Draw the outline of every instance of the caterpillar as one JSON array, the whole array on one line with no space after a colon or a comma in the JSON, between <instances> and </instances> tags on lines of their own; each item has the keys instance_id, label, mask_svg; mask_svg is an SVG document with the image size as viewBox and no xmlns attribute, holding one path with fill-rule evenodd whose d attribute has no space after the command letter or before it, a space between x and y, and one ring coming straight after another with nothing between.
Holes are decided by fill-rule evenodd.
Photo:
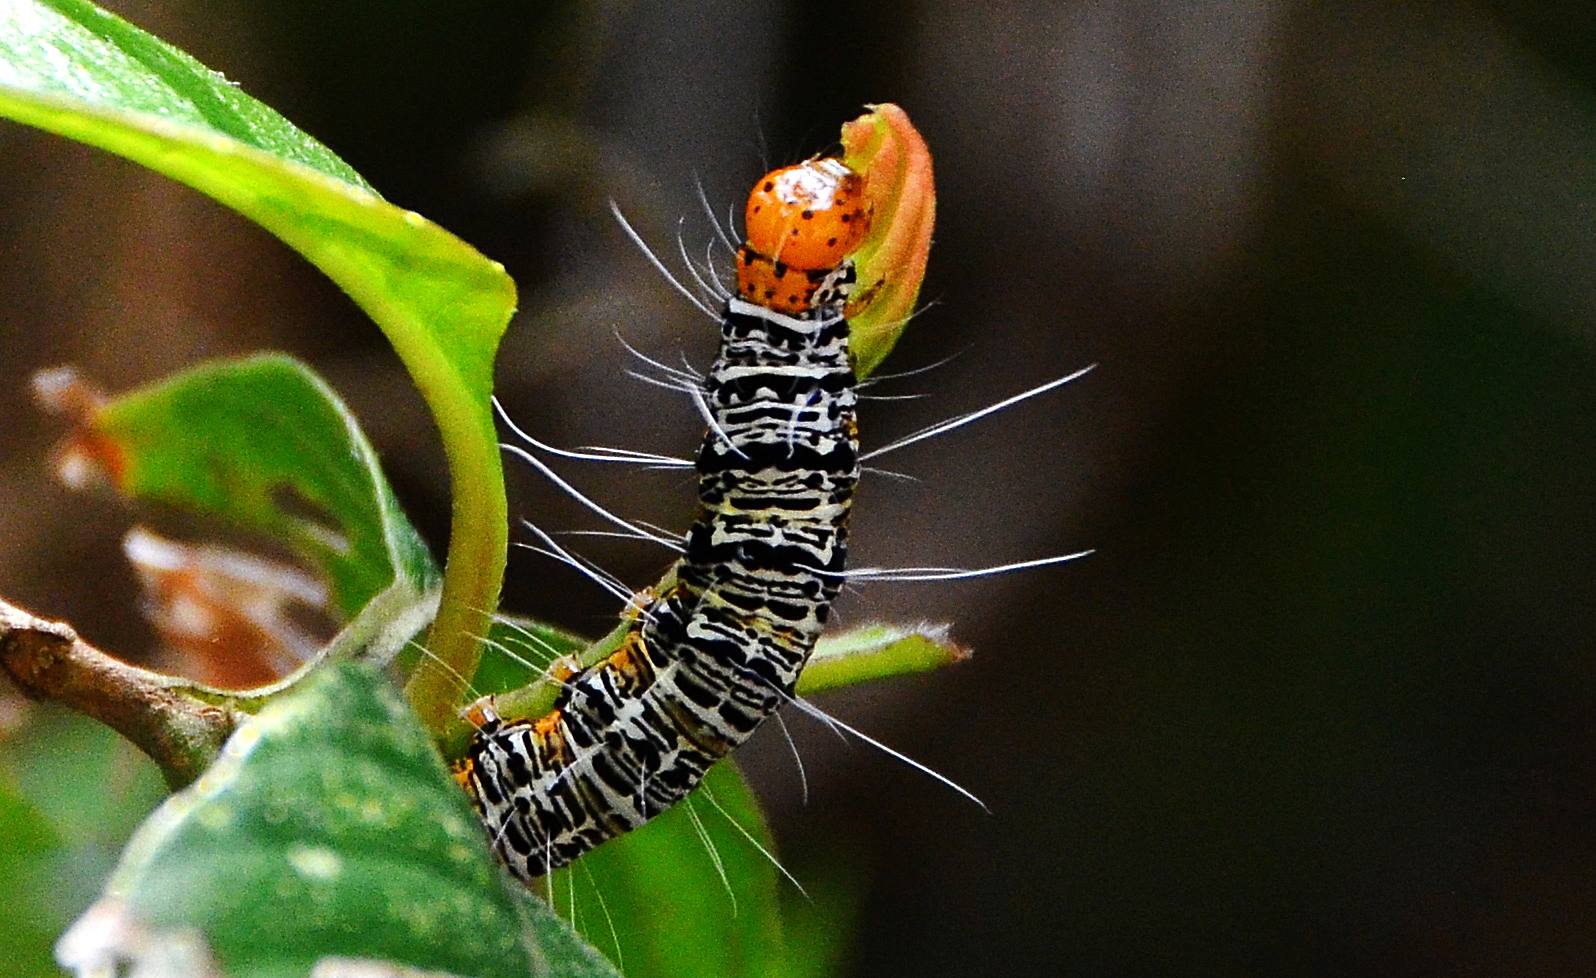
<instances>
[{"instance_id":1,"label":"caterpillar","mask_svg":"<svg viewBox=\"0 0 1596 978\"><path fill-rule=\"evenodd\" d=\"M530 882L674 805L692 792L712 764L737 747L786 701L827 620L843 579L850 510L861 467L847 305L856 279L850 256L864 239L872 214L859 176L836 158L819 158L770 172L756 184L746 203L744 242L736 249L736 287L720 313L720 347L702 392L708 429L696 458L699 511L685 537L673 584L637 609L624 640L611 656L567 678L553 710L536 720L505 722L485 709L457 772L511 874Z\"/></svg>"}]
</instances>

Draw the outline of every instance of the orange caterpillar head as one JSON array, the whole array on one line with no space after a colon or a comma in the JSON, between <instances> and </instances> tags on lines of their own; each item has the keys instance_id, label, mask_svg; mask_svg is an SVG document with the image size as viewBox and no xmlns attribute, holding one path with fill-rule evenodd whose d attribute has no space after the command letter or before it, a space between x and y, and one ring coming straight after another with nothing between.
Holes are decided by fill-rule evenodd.
<instances>
[{"instance_id":1,"label":"orange caterpillar head","mask_svg":"<svg viewBox=\"0 0 1596 978\"><path fill-rule=\"evenodd\" d=\"M834 158L823 158L775 170L760 180L750 195L745 212L746 240L737 257L738 292L742 298L782 313L798 315L811 309L823 284L860 245L868 229L870 213L861 177Z\"/></svg>"}]
</instances>

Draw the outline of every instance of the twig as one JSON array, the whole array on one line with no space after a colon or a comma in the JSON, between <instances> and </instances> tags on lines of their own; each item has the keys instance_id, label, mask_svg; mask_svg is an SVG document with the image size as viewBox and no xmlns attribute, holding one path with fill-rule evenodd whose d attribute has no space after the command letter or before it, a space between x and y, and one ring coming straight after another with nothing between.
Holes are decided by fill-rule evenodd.
<instances>
[{"instance_id":1,"label":"twig","mask_svg":"<svg viewBox=\"0 0 1596 978\"><path fill-rule=\"evenodd\" d=\"M161 768L169 785L175 789L191 782L210 764L243 715L229 706L200 698L201 693L185 681L129 665L87 644L68 624L43 620L0 600L0 667L28 697L59 702L111 726L152 758Z\"/></svg>"}]
</instances>

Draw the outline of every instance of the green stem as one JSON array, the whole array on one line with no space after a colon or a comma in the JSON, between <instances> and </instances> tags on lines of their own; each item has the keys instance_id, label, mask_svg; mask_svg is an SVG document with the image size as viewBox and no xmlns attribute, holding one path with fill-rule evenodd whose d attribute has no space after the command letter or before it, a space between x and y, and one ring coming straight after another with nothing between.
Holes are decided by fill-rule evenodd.
<instances>
[{"instance_id":1,"label":"green stem","mask_svg":"<svg viewBox=\"0 0 1596 978\"><path fill-rule=\"evenodd\" d=\"M428 399L441 432L450 467L452 509L451 534L439 611L427 638L430 655L421 661L406 686L406 696L426 727L434 732L445 730L454 718L454 707L461 697L461 679L475 674L481 652L478 636L489 634L492 609L496 609L507 557L509 515L493 420L484 405L435 403Z\"/></svg>"}]
</instances>

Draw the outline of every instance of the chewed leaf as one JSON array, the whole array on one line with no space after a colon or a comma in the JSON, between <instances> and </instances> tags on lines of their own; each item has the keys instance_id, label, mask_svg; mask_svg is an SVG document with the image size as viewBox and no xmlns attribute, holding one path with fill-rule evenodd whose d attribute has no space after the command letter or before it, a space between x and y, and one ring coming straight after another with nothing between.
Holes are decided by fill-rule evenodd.
<instances>
[{"instance_id":1,"label":"chewed leaf","mask_svg":"<svg viewBox=\"0 0 1596 978\"><path fill-rule=\"evenodd\" d=\"M164 538L143 526L135 526L123 538L123 551L143 586L143 609L165 649L177 654L183 671L205 685L229 689L249 689L268 685L318 656L331 634L328 589L319 578L294 564L267 559L254 552L212 543L190 543Z\"/></svg>"},{"instance_id":2,"label":"chewed leaf","mask_svg":"<svg viewBox=\"0 0 1596 978\"><path fill-rule=\"evenodd\" d=\"M238 527L284 543L328 581L334 613L348 624L342 640L346 648L385 661L429 619L437 598L438 574L429 552L398 506L373 450L345 405L308 367L283 355L264 355L203 365L109 400L87 412L68 446L69 467L78 470L96 463L122 494L217 517Z\"/></svg>"},{"instance_id":3,"label":"chewed leaf","mask_svg":"<svg viewBox=\"0 0 1596 978\"><path fill-rule=\"evenodd\" d=\"M964 661L971 656L969 650L950 640L948 626L923 624L911 627L874 624L822 636L799 678L796 690L801 695L897 676L930 671Z\"/></svg>"},{"instance_id":4,"label":"chewed leaf","mask_svg":"<svg viewBox=\"0 0 1596 978\"><path fill-rule=\"evenodd\" d=\"M508 511L490 405L493 356L516 302L514 285L502 267L425 218L384 201L331 151L190 57L84 0L8 0L0 5L0 115L115 153L192 187L261 225L309 260L340 286L380 326L414 380L438 424L451 469L454 515L442 602L428 645L443 667L417 672L409 695L431 727L440 727L451 705L451 672L471 674L478 646L471 636L487 630L487 610L496 605L506 554Z\"/></svg>"},{"instance_id":5,"label":"chewed leaf","mask_svg":"<svg viewBox=\"0 0 1596 978\"><path fill-rule=\"evenodd\" d=\"M843 163L865 178L865 192L872 209L871 230L853 256L858 280L848 313L857 374L862 378L872 372L891 350L913 311L925 275L935 217L935 190L929 149L902 109L892 103L873 105L870 112L842 126Z\"/></svg>"},{"instance_id":6,"label":"chewed leaf","mask_svg":"<svg viewBox=\"0 0 1596 978\"><path fill-rule=\"evenodd\" d=\"M382 677L348 663L329 666L238 729L211 770L159 808L135 835L108 885L104 899L64 936L57 952L87 975L91 965L126 963L147 935L184 935L189 961L209 962L229 978L303 978L323 961L371 960L418 971L497 978L549 975L619 978L555 918L523 904L487 849L480 826L413 714Z\"/></svg>"}]
</instances>

